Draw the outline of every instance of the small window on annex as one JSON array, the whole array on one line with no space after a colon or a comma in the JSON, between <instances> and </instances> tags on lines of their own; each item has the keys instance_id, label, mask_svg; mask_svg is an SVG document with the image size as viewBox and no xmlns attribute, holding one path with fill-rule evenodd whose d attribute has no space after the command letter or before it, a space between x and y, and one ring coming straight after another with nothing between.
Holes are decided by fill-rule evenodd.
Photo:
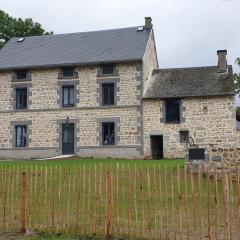
<instances>
[{"instance_id":1,"label":"small window on annex","mask_svg":"<svg viewBox=\"0 0 240 240\"><path fill-rule=\"evenodd\" d=\"M189 140L189 131L181 131L179 132L180 136L180 143L187 143Z\"/></svg>"}]
</instances>

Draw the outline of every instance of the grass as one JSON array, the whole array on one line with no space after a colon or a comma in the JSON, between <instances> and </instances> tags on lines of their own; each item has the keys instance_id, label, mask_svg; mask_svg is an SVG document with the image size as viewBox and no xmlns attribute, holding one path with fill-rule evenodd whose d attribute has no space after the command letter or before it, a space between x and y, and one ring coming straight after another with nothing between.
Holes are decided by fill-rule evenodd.
<instances>
[{"instance_id":1,"label":"grass","mask_svg":"<svg viewBox=\"0 0 240 240\"><path fill-rule=\"evenodd\" d=\"M97 237L104 234L109 207L109 195L106 171L113 171L112 179L113 219L116 232L116 216L117 212L116 205L118 191L118 211L121 236L125 237L129 230L128 224L133 235L137 232L137 227L141 237L143 232L154 238L156 232L155 219L157 219L157 233L162 229L170 231L178 227L179 201L179 187L183 198L181 204L184 227L186 226L186 206L189 210L190 232L194 232L195 227L199 231L201 219L201 210L203 210L204 226L206 231L208 212L210 210L211 224L214 225L216 217L215 195L216 189L212 178L209 183L209 193L206 178L202 179L202 208L200 198L198 177L187 175L185 183L183 170L184 160L175 159L154 161L150 160L100 159L83 158L70 158L66 159L42 161L0 161L0 199L0 226L16 229L20 224L21 208L21 170L24 169L27 173L27 227L46 232L55 232L57 223L60 232L69 234L76 232L76 219L79 219L78 235L86 237L93 237L95 223ZM222 182L218 182L218 187L221 227L224 226L224 208ZM51 240L60 239L72 240L70 236L41 234L26 239L34 240L47 239ZM236 198L236 188L233 184L234 193L232 198ZM180 169L180 178L178 178L177 171L178 165ZM20 166L19 176L15 173ZM54 219L54 229L52 229L52 219ZM187 191L188 200L187 201L185 191ZM159 222L162 217L162 227ZM6 223L2 220L5 215ZM97 239L95 238L82 238L86 239ZM192 218L195 213L196 219ZM59 201L59 190L61 196ZM117 173L117 166L120 168ZM149 170L148 176L147 165Z\"/></svg>"},{"instance_id":2,"label":"grass","mask_svg":"<svg viewBox=\"0 0 240 240\"><path fill-rule=\"evenodd\" d=\"M11 161L13 160L5 161L0 161L0 167L8 167L25 166L29 167L30 166L40 166L44 167L46 166L48 167L53 166L51 167L60 166L70 166L75 167L73 166L80 165L93 166L94 164L98 164L101 162L109 166L110 165L116 165L116 163L123 164L121 163L128 164L132 167L136 164L138 166L142 165L144 167L148 166L159 165L163 167L172 168L176 169L179 164L180 168L184 166L184 160L182 159L172 159L150 160L138 160L116 159L106 159L98 158L100 159L92 158L81 158L74 157L70 158L50 160L19 160Z\"/></svg>"}]
</instances>

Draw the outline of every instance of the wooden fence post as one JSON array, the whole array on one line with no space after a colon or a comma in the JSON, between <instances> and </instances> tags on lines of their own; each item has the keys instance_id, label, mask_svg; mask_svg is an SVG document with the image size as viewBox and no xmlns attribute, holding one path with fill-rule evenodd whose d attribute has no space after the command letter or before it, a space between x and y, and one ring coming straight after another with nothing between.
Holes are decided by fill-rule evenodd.
<instances>
[{"instance_id":1,"label":"wooden fence post","mask_svg":"<svg viewBox=\"0 0 240 240\"><path fill-rule=\"evenodd\" d=\"M26 231L26 172L23 172L22 175L22 201L21 218L21 229L20 229L22 233L25 233Z\"/></svg>"},{"instance_id":2,"label":"wooden fence post","mask_svg":"<svg viewBox=\"0 0 240 240\"><path fill-rule=\"evenodd\" d=\"M112 172L107 172L107 182L108 190L107 195L108 211L107 229L107 231L106 239L112 239L112 231L113 223L112 219L113 217L112 212L113 208L112 203L113 205L112 200Z\"/></svg>"},{"instance_id":3,"label":"wooden fence post","mask_svg":"<svg viewBox=\"0 0 240 240\"><path fill-rule=\"evenodd\" d=\"M230 240L230 203L229 182L229 175L228 173L224 173L224 195L225 211L225 235L224 239L229 240Z\"/></svg>"}]
</instances>

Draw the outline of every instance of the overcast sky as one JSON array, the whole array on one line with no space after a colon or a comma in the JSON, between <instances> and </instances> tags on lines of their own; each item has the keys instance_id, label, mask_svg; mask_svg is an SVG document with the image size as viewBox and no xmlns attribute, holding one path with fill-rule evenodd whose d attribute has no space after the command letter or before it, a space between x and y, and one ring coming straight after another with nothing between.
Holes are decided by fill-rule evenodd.
<instances>
[{"instance_id":1,"label":"overcast sky","mask_svg":"<svg viewBox=\"0 0 240 240\"><path fill-rule=\"evenodd\" d=\"M87 31L125 27L143 25L145 16L152 16L154 28L160 68L217 65L217 60L216 53L217 49L228 49L228 63L234 65L235 72L239 70L234 63L235 59L240 56L240 0L0 0L0 9L5 11L12 16L25 18L30 17L41 24L47 30L56 33L63 33Z\"/></svg>"}]
</instances>

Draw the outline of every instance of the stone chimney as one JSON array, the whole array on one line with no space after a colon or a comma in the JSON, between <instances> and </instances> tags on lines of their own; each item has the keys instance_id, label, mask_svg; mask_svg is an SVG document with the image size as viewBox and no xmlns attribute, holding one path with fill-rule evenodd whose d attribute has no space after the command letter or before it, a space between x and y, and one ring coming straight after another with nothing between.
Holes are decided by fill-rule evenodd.
<instances>
[{"instance_id":1,"label":"stone chimney","mask_svg":"<svg viewBox=\"0 0 240 240\"><path fill-rule=\"evenodd\" d=\"M217 51L218 59L218 68L219 72L223 73L227 71L227 59L226 61L227 50L219 50Z\"/></svg>"},{"instance_id":2,"label":"stone chimney","mask_svg":"<svg viewBox=\"0 0 240 240\"><path fill-rule=\"evenodd\" d=\"M150 17L145 17L145 30L149 30L152 29L153 25L152 24L152 18Z\"/></svg>"}]
</instances>

